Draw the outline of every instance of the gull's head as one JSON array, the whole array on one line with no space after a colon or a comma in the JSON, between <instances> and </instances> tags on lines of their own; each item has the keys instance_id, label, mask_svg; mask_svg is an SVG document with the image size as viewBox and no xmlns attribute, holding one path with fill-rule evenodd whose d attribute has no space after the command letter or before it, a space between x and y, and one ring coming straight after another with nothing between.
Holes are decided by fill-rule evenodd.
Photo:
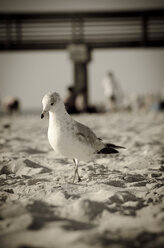
<instances>
[{"instance_id":1,"label":"gull's head","mask_svg":"<svg viewBox=\"0 0 164 248\"><path fill-rule=\"evenodd\" d=\"M54 111L57 104L61 99L59 94L55 92L51 93L49 93L44 96L42 100L43 110L41 114L41 118L44 118L44 115L50 111L54 112L52 111Z\"/></svg>"}]
</instances>

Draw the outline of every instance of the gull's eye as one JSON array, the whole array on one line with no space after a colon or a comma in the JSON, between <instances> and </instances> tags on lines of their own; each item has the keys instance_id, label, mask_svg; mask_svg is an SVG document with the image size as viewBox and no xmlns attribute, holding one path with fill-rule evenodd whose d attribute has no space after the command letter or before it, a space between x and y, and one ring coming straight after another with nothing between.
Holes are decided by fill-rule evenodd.
<instances>
[{"instance_id":1,"label":"gull's eye","mask_svg":"<svg viewBox=\"0 0 164 248\"><path fill-rule=\"evenodd\" d=\"M51 105L54 105L54 103L51 103Z\"/></svg>"}]
</instances>

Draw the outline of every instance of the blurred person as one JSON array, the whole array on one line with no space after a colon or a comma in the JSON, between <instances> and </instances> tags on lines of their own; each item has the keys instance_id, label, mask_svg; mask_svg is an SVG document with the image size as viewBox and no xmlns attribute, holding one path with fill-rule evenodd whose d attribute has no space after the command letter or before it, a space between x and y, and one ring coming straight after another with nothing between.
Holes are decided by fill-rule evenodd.
<instances>
[{"instance_id":1,"label":"blurred person","mask_svg":"<svg viewBox=\"0 0 164 248\"><path fill-rule=\"evenodd\" d=\"M77 110L75 106L75 100L76 96L75 91L75 87L73 86L69 86L67 89L67 94L65 99L64 102L66 109L68 112L69 113L77 113Z\"/></svg>"},{"instance_id":2,"label":"blurred person","mask_svg":"<svg viewBox=\"0 0 164 248\"><path fill-rule=\"evenodd\" d=\"M160 111L164 111L164 99L162 100L161 101L160 99L158 108Z\"/></svg>"},{"instance_id":3,"label":"blurred person","mask_svg":"<svg viewBox=\"0 0 164 248\"><path fill-rule=\"evenodd\" d=\"M144 107L146 111L152 110L154 108L156 100L156 97L152 94L146 94L145 97L144 101L145 105Z\"/></svg>"},{"instance_id":4,"label":"blurred person","mask_svg":"<svg viewBox=\"0 0 164 248\"><path fill-rule=\"evenodd\" d=\"M77 94L75 101L75 106L76 110L80 113L88 111L87 110L87 106L84 93L83 92L82 90L79 94Z\"/></svg>"},{"instance_id":5,"label":"blurred person","mask_svg":"<svg viewBox=\"0 0 164 248\"><path fill-rule=\"evenodd\" d=\"M131 111L132 109L132 107L131 96L126 94L125 96L124 94L123 102L122 107L123 105L123 110L127 111Z\"/></svg>"},{"instance_id":6,"label":"blurred person","mask_svg":"<svg viewBox=\"0 0 164 248\"><path fill-rule=\"evenodd\" d=\"M3 107L4 111L10 115L14 115L12 114L17 113L20 111L20 103L19 99L15 97L10 96L8 97L7 97L3 99L1 105L2 103L2 109Z\"/></svg>"},{"instance_id":7,"label":"blurred person","mask_svg":"<svg viewBox=\"0 0 164 248\"><path fill-rule=\"evenodd\" d=\"M130 106L132 111L136 112L140 110L140 109L143 105L143 102L142 97L134 93L131 93L129 96L129 106Z\"/></svg>"},{"instance_id":8,"label":"blurred person","mask_svg":"<svg viewBox=\"0 0 164 248\"><path fill-rule=\"evenodd\" d=\"M164 111L164 87L163 87L160 92L158 99L158 110L163 111Z\"/></svg>"},{"instance_id":9,"label":"blurred person","mask_svg":"<svg viewBox=\"0 0 164 248\"><path fill-rule=\"evenodd\" d=\"M106 100L106 110L116 111L121 109L122 108L123 98L123 94L121 88L118 84L114 76L113 72L109 71L111 72L108 72L104 79L103 79L101 83L103 88L104 88L104 93Z\"/></svg>"}]
</instances>

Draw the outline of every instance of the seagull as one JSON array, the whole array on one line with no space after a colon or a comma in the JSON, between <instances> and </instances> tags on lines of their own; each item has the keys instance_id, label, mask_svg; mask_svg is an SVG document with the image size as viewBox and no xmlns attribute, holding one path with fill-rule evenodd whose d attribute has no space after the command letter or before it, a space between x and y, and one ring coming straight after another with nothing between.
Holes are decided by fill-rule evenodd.
<instances>
[{"instance_id":1,"label":"seagull","mask_svg":"<svg viewBox=\"0 0 164 248\"><path fill-rule=\"evenodd\" d=\"M78 172L78 165L80 160L86 162L94 159L97 154L107 154L118 153L117 149L124 147L108 143L108 144L103 143L102 139L98 138L92 130L88 127L74 120L67 112L64 104L59 94L55 92L52 93L49 93L44 96L42 100L43 108L41 115L41 119L44 118L45 114L49 113L48 139L50 144L54 151L63 156L73 160L75 168L73 179L73 184L75 180L77 175L78 182L82 181Z\"/></svg>"}]
</instances>

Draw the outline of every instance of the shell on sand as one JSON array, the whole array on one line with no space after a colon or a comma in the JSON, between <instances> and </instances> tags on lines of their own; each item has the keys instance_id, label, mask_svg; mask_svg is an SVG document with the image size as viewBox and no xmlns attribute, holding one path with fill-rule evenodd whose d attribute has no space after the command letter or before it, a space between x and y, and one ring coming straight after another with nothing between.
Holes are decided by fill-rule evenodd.
<instances>
[{"instance_id":1,"label":"shell on sand","mask_svg":"<svg viewBox=\"0 0 164 248\"><path fill-rule=\"evenodd\" d=\"M3 127L8 120L3 117L0 126L0 187L1 191L0 198L0 241L1 247L84 247L135 247L156 247L164 245L163 231L164 227L163 197L164 187L163 181L164 177L164 113L151 113L118 113L75 116L75 119L91 127L98 137L107 142L119 144L125 146L127 150L123 150L117 155L103 155L97 157L94 161L87 163L80 163L79 170L83 182L72 184L73 166L72 161L55 154L49 145L47 138L47 125L48 119L40 121L39 115L24 115L15 117L10 124L10 128Z\"/></svg>"}]
</instances>

